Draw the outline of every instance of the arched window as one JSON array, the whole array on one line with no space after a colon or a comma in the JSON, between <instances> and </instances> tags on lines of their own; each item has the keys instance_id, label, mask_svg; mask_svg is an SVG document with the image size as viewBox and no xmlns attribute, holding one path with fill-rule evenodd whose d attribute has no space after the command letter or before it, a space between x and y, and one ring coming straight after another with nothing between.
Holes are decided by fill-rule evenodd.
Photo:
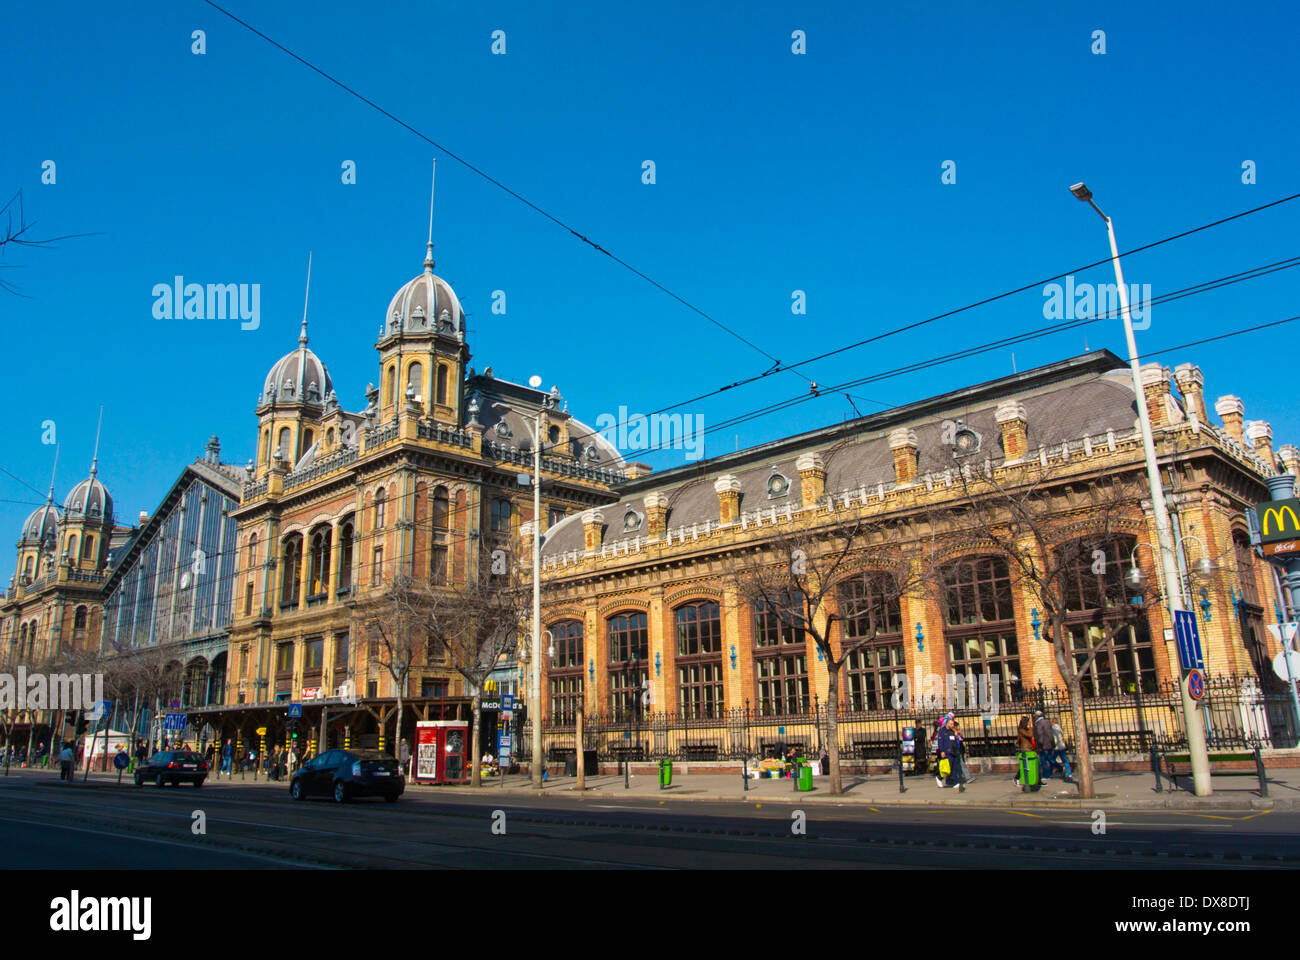
<instances>
[{"instance_id":1,"label":"arched window","mask_svg":"<svg viewBox=\"0 0 1300 960\"><path fill-rule=\"evenodd\" d=\"M257 563L257 550L258 538L256 532L249 537L247 548L247 564L246 569L250 571L256 567Z\"/></svg>"},{"instance_id":2,"label":"arched window","mask_svg":"<svg viewBox=\"0 0 1300 960\"><path fill-rule=\"evenodd\" d=\"M549 427L548 436L549 442L553 445L559 444L560 440L560 427L553 425Z\"/></svg>"},{"instance_id":3,"label":"arched window","mask_svg":"<svg viewBox=\"0 0 1300 960\"><path fill-rule=\"evenodd\" d=\"M374 529L384 529L386 521L386 488L381 488L375 493L374 516Z\"/></svg>"},{"instance_id":4,"label":"arched window","mask_svg":"<svg viewBox=\"0 0 1300 960\"><path fill-rule=\"evenodd\" d=\"M385 375L385 404L389 405L394 402L395 384L395 366L390 365L387 369Z\"/></svg>"},{"instance_id":5,"label":"arched window","mask_svg":"<svg viewBox=\"0 0 1300 960\"><path fill-rule=\"evenodd\" d=\"M1021 677L1016 628L1008 561L1003 557L979 557L959 561L949 566L943 573L946 624L944 630L952 673L962 677L988 677L999 682L1004 700L1019 696Z\"/></svg>"},{"instance_id":6,"label":"arched window","mask_svg":"<svg viewBox=\"0 0 1300 960\"><path fill-rule=\"evenodd\" d=\"M309 598L328 594L329 571L331 547L331 532L328 526L317 530L312 536L311 545L309 584Z\"/></svg>"},{"instance_id":7,"label":"arched window","mask_svg":"<svg viewBox=\"0 0 1300 960\"><path fill-rule=\"evenodd\" d=\"M262 431L259 459L259 463L264 464L268 463L269 457L270 429L268 428Z\"/></svg>"},{"instance_id":8,"label":"arched window","mask_svg":"<svg viewBox=\"0 0 1300 960\"><path fill-rule=\"evenodd\" d=\"M82 548L82 558L86 560L93 560L95 555L94 551L95 545L95 538L90 535L86 535L83 541Z\"/></svg>"},{"instance_id":9,"label":"arched window","mask_svg":"<svg viewBox=\"0 0 1300 960\"><path fill-rule=\"evenodd\" d=\"M415 400L422 403L424 401L423 376L422 365L418 362L413 362L408 366L407 381L407 389L413 388L415 396ZM404 390L404 394L408 391Z\"/></svg>"},{"instance_id":10,"label":"arched window","mask_svg":"<svg viewBox=\"0 0 1300 960\"><path fill-rule=\"evenodd\" d=\"M69 534L66 546L67 555L75 560L78 556L77 548L78 542L75 534Z\"/></svg>"},{"instance_id":11,"label":"arched window","mask_svg":"<svg viewBox=\"0 0 1300 960\"><path fill-rule=\"evenodd\" d=\"M437 372L436 403L443 405L447 405L447 392L448 370L445 365L438 365Z\"/></svg>"},{"instance_id":12,"label":"arched window","mask_svg":"<svg viewBox=\"0 0 1300 960\"><path fill-rule=\"evenodd\" d=\"M1140 681L1143 692L1154 692L1157 684L1155 660L1148 624L1144 616L1134 616L1135 608L1129 601L1129 593L1140 593L1142 588L1129 586L1136 537L1103 538L1080 538L1059 546L1055 552L1063 582L1063 594L1066 605L1066 624L1085 696L1131 694Z\"/></svg>"},{"instance_id":13,"label":"arched window","mask_svg":"<svg viewBox=\"0 0 1300 960\"><path fill-rule=\"evenodd\" d=\"M681 605L675 609L679 711L682 718L693 719L715 718L720 716L724 705L722 671L722 629L719 604L711 599Z\"/></svg>"},{"instance_id":14,"label":"arched window","mask_svg":"<svg viewBox=\"0 0 1300 960\"><path fill-rule=\"evenodd\" d=\"M343 593L351 589L353 577L353 563L355 530L353 522L349 519L342 524L339 534L340 538L340 561L338 575L338 592Z\"/></svg>"},{"instance_id":15,"label":"arched window","mask_svg":"<svg viewBox=\"0 0 1300 960\"><path fill-rule=\"evenodd\" d=\"M435 530L444 530L448 528L449 508L449 496L447 488L443 486L439 486L434 489L432 512L432 525Z\"/></svg>"},{"instance_id":16,"label":"arched window","mask_svg":"<svg viewBox=\"0 0 1300 960\"><path fill-rule=\"evenodd\" d=\"M35 559L30 555L25 561L24 570L24 575L28 580L32 579L35 571Z\"/></svg>"},{"instance_id":17,"label":"arched window","mask_svg":"<svg viewBox=\"0 0 1300 960\"><path fill-rule=\"evenodd\" d=\"M648 641L647 614L633 611L617 614L608 619L610 703L612 718L617 722L632 719L640 709L644 681L648 678Z\"/></svg>"},{"instance_id":18,"label":"arched window","mask_svg":"<svg viewBox=\"0 0 1300 960\"><path fill-rule=\"evenodd\" d=\"M583 698L583 625L581 621L569 620L553 624L548 628L552 635L555 652L548 675L551 704L551 719L557 723L572 723Z\"/></svg>"},{"instance_id":19,"label":"arched window","mask_svg":"<svg viewBox=\"0 0 1300 960\"><path fill-rule=\"evenodd\" d=\"M326 446L332 448L335 440L335 432L333 428L329 428L327 431L326 440Z\"/></svg>"},{"instance_id":20,"label":"arched window","mask_svg":"<svg viewBox=\"0 0 1300 960\"><path fill-rule=\"evenodd\" d=\"M87 607L83 605L76 608L74 615L74 629L79 630L84 630L87 625Z\"/></svg>"},{"instance_id":21,"label":"arched window","mask_svg":"<svg viewBox=\"0 0 1300 960\"><path fill-rule=\"evenodd\" d=\"M283 557L281 600L281 609L298 605L301 578L302 536L295 534L285 541Z\"/></svg>"},{"instance_id":22,"label":"arched window","mask_svg":"<svg viewBox=\"0 0 1300 960\"><path fill-rule=\"evenodd\" d=\"M287 461L291 459L291 430L287 427L283 427L279 430L277 449L281 457Z\"/></svg>"},{"instance_id":23,"label":"arched window","mask_svg":"<svg viewBox=\"0 0 1300 960\"><path fill-rule=\"evenodd\" d=\"M906 674L900 598L897 582L887 574L865 573L840 582L837 589L842 627L841 648L853 648L847 657L848 679L845 701L849 710L882 710L891 708L895 674Z\"/></svg>"},{"instance_id":24,"label":"arched window","mask_svg":"<svg viewBox=\"0 0 1300 960\"><path fill-rule=\"evenodd\" d=\"M304 453L309 450L310 450L315 441L314 432L312 429L306 429L304 433L302 446L301 447Z\"/></svg>"}]
</instances>

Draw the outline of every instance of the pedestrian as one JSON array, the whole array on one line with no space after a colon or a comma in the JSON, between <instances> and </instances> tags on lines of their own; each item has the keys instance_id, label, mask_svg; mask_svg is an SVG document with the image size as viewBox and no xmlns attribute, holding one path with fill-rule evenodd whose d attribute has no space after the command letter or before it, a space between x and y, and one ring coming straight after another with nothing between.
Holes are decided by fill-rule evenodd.
<instances>
[{"instance_id":1,"label":"pedestrian","mask_svg":"<svg viewBox=\"0 0 1300 960\"><path fill-rule=\"evenodd\" d=\"M407 775L410 756L410 747L408 741L404 739L399 742L398 755L399 764L403 775Z\"/></svg>"},{"instance_id":2,"label":"pedestrian","mask_svg":"<svg viewBox=\"0 0 1300 960\"><path fill-rule=\"evenodd\" d=\"M60 781L73 782L73 774L74 752L70 743L65 741L59 754L60 772Z\"/></svg>"},{"instance_id":3,"label":"pedestrian","mask_svg":"<svg viewBox=\"0 0 1300 960\"><path fill-rule=\"evenodd\" d=\"M1017 786L1022 786L1020 770L1024 765L1025 754L1034 755L1034 740L1033 727L1029 716L1023 715L1019 721L1017 729L1017 748L1019 763L1014 781Z\"/></svg>"},{"instance_id":4,"label":"pedestrian","mask_svg":"<svg viewBox=\"0 0 1300 960\"><path fill-rule=\"evenodd\" d=\"M966 753L964 741L964 736L961 732L959 722L954 718L952 722L953 731L957 741L956 762L959 768L959 782L961 786L961 792L964 792L965 785L972 782L975 778L970 774L966 758Z\"/></svg>"},{"instance_id":5,"label":"pedestrian","mask_svg":"<svg viewBox=\"0 0 1300 960\"><path fill-rule=\"evenodd\" d=\"M1039 760L1041 778L1045 781L1050 779L1053 767L1053 757L1055 746L1055 740L1051 723L1045 716L1042 710L1037 710L1035 714L1034 733Z\"/></svg>"},{"instance_id":6,"label":"pedestrian","mask_svg":"<svg viewBox=\"0 0 1300 960\"><path fill-rule=\"evenodd\" d=\"M952 714L945 714L940 720L937 728L936 745L936 752L938 759L938 768L936 772L936 781L940 788L954 786L954 752L956 748L956 741L952 727Z\"/></svg>"},{"instance_id":7,"label":"pedestrian","mask_svg":"<svg viewBox=\"0 0 1300 960\"><path fill-rule=\"evenodd\" d=\"M827 750L824 746L820 752L820 772L822 776L829 776L830 768L830 758Z\"/></svg>"},{"instance_id":8,"label":"pedestrian","mask_svg":"<svg viewBox=\"0 0 1300 960\"><path fill-rule=\"evenodd\" d=\"M227 738L223 747L221 760L222 770L229 778L231 774L232 746L231 740Z\"/></svg>"},{"instance_id":9,"label":"pedestrian","mask_svg":"<svg viewBox=\"0 0 1300 960\"><path fill-rule=\"evenodd\" d=\"M1053 764L1063 770L1065 782L1073 782L1071 766L1068 759L1066 738L1063 730L1059 723L1054 723L1052 727L1053 735Z\"/></svg>"}]
</instances>

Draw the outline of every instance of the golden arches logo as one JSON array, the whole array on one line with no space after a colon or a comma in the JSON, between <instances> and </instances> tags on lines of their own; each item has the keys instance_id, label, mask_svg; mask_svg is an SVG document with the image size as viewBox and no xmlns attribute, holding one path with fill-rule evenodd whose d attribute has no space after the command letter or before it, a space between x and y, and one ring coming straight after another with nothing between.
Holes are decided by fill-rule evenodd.
<instances>
[{"instance_id":1,"label":"golden arches logo","mask_svg":"<svg viewBox=\"0 0 1300 960\"><path fill-rule=\"evenodd\" d=\"M1270 521L1274 521L1277 527L1276 535L1284 535L1289 531L1293 533L1300 533L1300 521L1295 510L1288 503L1280 506L1273 506L1265 509L1261 518L1261 532L1264 537L1274 535L1270 528ZM1289 515L1290 526L1286 525L1286 519Z\"/></svg>"}]
</instances>

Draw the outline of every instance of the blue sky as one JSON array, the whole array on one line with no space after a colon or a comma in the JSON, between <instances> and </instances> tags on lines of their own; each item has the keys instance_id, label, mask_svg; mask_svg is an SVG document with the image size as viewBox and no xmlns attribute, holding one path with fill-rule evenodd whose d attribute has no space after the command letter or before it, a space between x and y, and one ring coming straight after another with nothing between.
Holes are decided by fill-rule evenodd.
<instances>
[{"instance_id":1,"label":"blue sky","mask_svg":"<svg viewBox=\"0 0 1300 960\"><path fill-rule=\"evenodd\" d=\"M1298 192L1294 4L1261 3L1230 17L1221 5L1094 3L906 4L304 3L227 1L229 9L787 363L1101 259L1107 252L1104 224L1065 189L1086 179L1127 249ZM646 412L764 370L770 361L199 0L108 5L54 1L0 11L0 56L11 79L0 159L0 192L22 191L34 237L93 232L46 250L6 250L0 275L23 295L0 294L9 414L0 425L0 467L44 491L53 460L41 423L53 419L61 445L58 498L88 470L99 405L105 406L100 471L125 522L150 509L214 432L226 459L242 463L255 452L254 400L272 363L296 344L308 250L313 251L310 334L347 409L361 409L366 382L379 379L373 342L392 292L421 269L431 158L439 156L434 235L438 267L469 311L474 366L520 382L540 374L588 424L620 407ZM1298 200L1126 260L1127 279L1161 293L1296 255ZM1203 366L1207 396L1241 395L1248 418L1272 421L1276 445L1300 441L1293 375L1277 365L1300 332L1290 326L1160 357ZM831 384L1044 325L1044 293L1036 289L812 365L807 376ZM1287 271L1154 308L1138 347L1153 350L1296 314L1297 274ZM151 288L179 274L189 282L261 284L260 328L246 332L233 320L155 320ZM1012 372L1009 349L853 390L863 414ZM708 438L711 454L852 416L848 400L836 393ZM1103 346L1123 354L1122 326L1113 320L1015 347L1020 370ZM689 407L708 424L807 391L807 381L788 372ZM16 537L29 503L0 503L0 527ZM42 497L0 473L0 499L36 502ZM682 462L680 450L642 458L662 467ZM791 314L792 291L806 291L807 315ZM491 53L493 30L505 30L506 55ZM191 53L193 30L206 31L206 54ZM491 313L493 290L506 291L506 314ZM806 54L792 54L792 31L806 31ZM0 581L12 574L13 553L0 553ZM1108 283L1107 265L1075 278ZM1094 30L1105 31L1106 54L1092 54ZM956 183L941 183L942 163L956 163ZM55 161L56 183L41 183L44 161ZM347 160L356 162L356 184L340 182ZM656 183L642 183L643 161L655 162ZM1256 184L1242 184L1243 162L1255 163Z\"/></svg>"}]
</instances>

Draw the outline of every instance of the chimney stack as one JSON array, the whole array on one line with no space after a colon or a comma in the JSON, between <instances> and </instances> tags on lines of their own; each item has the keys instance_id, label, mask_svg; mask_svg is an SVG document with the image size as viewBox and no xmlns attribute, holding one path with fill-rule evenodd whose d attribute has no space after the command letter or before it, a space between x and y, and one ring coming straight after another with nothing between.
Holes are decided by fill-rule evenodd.
<instances>
[{"instance_id":1,"label":"chimney stack","mask_svg":"<svg viewBox=\"0 0 1300 960\"><path fill-rule=\"evenodd\" d=\"M1027 434L1027 418L1024 404L1016 399L1002 402L996 409L995 416L1000 428L1005 458L1008 463L1021 461L1025 458L1028 449Z\"/></svg>"},{"instance_id":2,"label":"chimney stack","mask_svg":"<svg viewBox=\"0 0 1300 960\"><path fill-rule=\"evenodd\" d=\"M597 553L602 545L604 519L601 511L592 509L582 513L582 521L584 533L585 554L590 555Z\"/></svg>"},{"instance_id":3,"label":"chimney stack","mask_svg":"<svg viewBox=\"0 0 1300 960\"><path fill-rule=\"evenodd\" d=\"M1243 442L1243 426L1244 404L1236 395L1224 395L1216 401L1215 408L1223 423L1223 429L1230 437L1239 443Z\"/></svg>"},{"instance_id":4,"label":"chimney stack","mask_svg":"<svg viewBox=\"0 0 1300 960\"><path fill-rule=\"evenodd\" d=\"M1201 423L1208 423L1208 418L1204 395L1204 375L1199 367L1190 363L1184 363L1175 368L1174 374L1189 417L1194 417Z\"/></svg>"},{"instance_id":5,"label":"chimney stack","mask_svg":"<svg viewBox=\"0 0 1300 960\"><path fill-rule=\"evenodd\" d=\"M896 483L901 486L916 482L919 472L918 441L915 431L907 428L898 428L889 434L889 444L893 455Z\"/></svg>"},{"instance_id":6,"label":"chimney stack","mask_svg":"<svg viewBox=\"0 0 1300 960\"><path fill-rule=\"evenodd\" d=\"M1168 426L1171 422L1169 413L1170 389L1170 369L1158 363L1143 364L1140 369L1141 380L1146 400L1151 424L1153 428Z\"/></svg>"},{"instance_id":7,"label":"chimney stack","mask_svg":"<svg viewBox=\"0 0 1300 960\"><path fill-rule=\"evenodd\" d=\"M1287 471L1300 478L1300 451L1294 445L1283 445L1277 452L1278 457Z\"/></svg>"},{"instance_id":8,"label":"chimney stack","mask_svg":"<svg viewBox=\"0 0 1300 960\"><path fill-rule=\"evenodd\" d=\"M1275 467L1275 457L1272 445L1272 434L1271 425L1265 421L1253 421L1246 427L1246 434L1255 450L1256 455L1266 463L1271 468Z\"/></svg>"},{"instance_id":9,"label":"chimney stack","mask_svg":"<svg viewBox=\"0 0 1300 960\"><path fill-rule=\"evenodd\" d=\"M720 522L725 525L735 523L739 517L740 488L741 484L739 479L733 475L728 474L718 478L713 485L719 500Z\"/></svg>"},{"instance_id":10,"label":"chimney stack","mask_svg":"<svg viewBox=\"0 0 1300 960\"><path fill-rule=\"evenodd\" d=\"M818 453L807 453L797 457L795 466L801 480L801 502L804 509L815 505L825 496L825 482L826 472L823 458Z\"/></svg>"},{"instance_id":11,"label":"chimney stack","mask_svg":"<svg viewBox=\"0 0 1300 960\"><path fill-rule=\"evenodd\" d=\"M668 509L668 498L665 494L658 492L653 492L646 495L643 502L646 510L648 537L653 538L662 538L666 532L666 520Z\"/></svg>"}]
</instances>

